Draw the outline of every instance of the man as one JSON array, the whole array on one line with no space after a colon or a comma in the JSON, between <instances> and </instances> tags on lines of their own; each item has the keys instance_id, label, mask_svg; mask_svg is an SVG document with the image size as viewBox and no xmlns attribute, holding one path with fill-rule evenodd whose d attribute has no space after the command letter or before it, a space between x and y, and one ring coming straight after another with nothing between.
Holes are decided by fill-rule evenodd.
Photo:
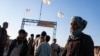
<instances>
[{"instance_id":1,"label":"man","mask_svg":"<svg viewBox=\"0 0 100 56\"><path fill-rule=\"evenodd\" d=\"M36 51L36 56L51 56L51 48L48 42L49 42L50 38L51 37L47 35L44 39L44 43L43 41L39 46Z\"/></svg>"},{"instance_id":2,"label":"man","mask_svg":"<svg viewBox=\"0 0 100 56\"><path fill-rule=\"evenodd\" d=\"M34 34L31 34L30 39L29 37L28 49L29 50L28 53L29 56L34 56L34 43L35 45L34 40Z\"/></svg>"},{"instance_id":3,"label":"man","mask_svg":"<svg viewBox=\"0 0 100 56\"><path fill-rule=\"evenodd\" d=\"M39 44L40 38L40 34L37 34L35 40L35 48L37 48Z\"/></svg>"},{"instance_id":4,"label":"man","mask_svg":"<svg viewBox=\"0 0 100 56\"><path fill-rule=\"evenodd\" d=\"M6 30L8 27L8 22L4 22L3 25L3 26L0 30L0 56L3 56L4 48L6 44L8 35L7 36L7 31Z\"/></svg>"},{"instance_id":5,"label":"man","mask_svg":"<svg viewBox=\"0 0 100 56\"><path fill-rule=\"evenodd\" d=\"M37 34L35 40L34 52L34 56L36 56L36 49L38 48L40 41L40 34Z\"/></svg>"},{"instance_id":6,"label":"man","mask_svg":"<svg viewBox=\"0 0 100 56\"><path fill-rule=\"evenodd\" d=\"M27 53L28 49L26 37L27 37L27 32L26 34L25 30L21 29L22 30L19 30L18 34L19 34L17 38L14 40L12 42L9 48L7 56L27 56Z\"/></svg>"},{"instance_id":7,"label":"man","mask_svg":"<svg viewBox=\"0 0 100 56\"><path fill-rule=\"evenodd\" d=\"M44 38L46 37L47 33L44 31L42 31L40 39L40 43L45 41Z\"/></svg>"},{"instance_id":8,"label":"man","mask_svg":"<svg viewBox=\"0 0 100 56\"><path fill-rule=\"evenodd\" d=\"M57 43L56 45L56 41L57 41L54 37L53 42L51 45L52 51L52 56L59 56L60 48L58 45Z\"/></svg>"},{"instance_id":9,"label":"man","mask_svg":"<svg viewBox=\"0 0 100 56\"><path fill-rule=\"evenodd\" d=\"M82 31L84 30L87 24L87 21L78 16L73 16L75 17L72 17L71 22L70 26L71 24L70 30L70 34L72 35L69 36L67 44L66 44L64 52L62 56L94 56L94 44L92 38L91 40L91 36L88 35L83 33Z\"/></svg>"},{"instance_id":10,"label":"man","mask_svg":"<svg viewBox=\"0 0 100 56\"><path fill-rule=\"evenodd\" d=\"M38 45L35 49L34 56L36 56L36 51L39 45L43 42L45 42L45 38L47 34L45 31L42 31L41 35L38 39L37 42L38 40Z\"/></svg>"}]
</instances>

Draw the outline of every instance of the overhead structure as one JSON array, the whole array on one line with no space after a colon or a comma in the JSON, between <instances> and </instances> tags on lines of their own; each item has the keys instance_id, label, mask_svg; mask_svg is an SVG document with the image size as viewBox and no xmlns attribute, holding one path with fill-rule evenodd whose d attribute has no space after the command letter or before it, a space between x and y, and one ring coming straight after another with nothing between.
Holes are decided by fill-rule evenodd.
<instances>
[{"instance_id":1,"label":"overhead structure","mask_svg":"<svg viewBox=\"0 0 100 56\"><path fill-rule=\"evenodd\" d=\"M39 20L29 19L23 18L21 26L21 29L24 29L25 24L27 27L26 23L30 23L37 24L37 26L47 27L52 28L53 28L53 38L57 37L56 36L56 34L57 22L47 21L45 21L41 20L42 10L43 4L45 4L50 5L51 1L49 0L41 0L41 4L39 16ZM28 13L31 13L33 11L30 9L26 9L27 14Z\"/></svg>"},{"instance_id":2,"label":"overhead structure","mask_svg":"<svg viewBox=\"0 0 100 56\"><path fill-rule=\"evenodd\" d=\"M56 36L56 34L57 22L48 21L36 20L23 18L21 26L21 29L24 29L25 24L27 27L26 23L33 23L33 24L37 23L37 27L38 26L46 27L53 28L53 38L57 37Z\"/></svg>"}]
</instances>

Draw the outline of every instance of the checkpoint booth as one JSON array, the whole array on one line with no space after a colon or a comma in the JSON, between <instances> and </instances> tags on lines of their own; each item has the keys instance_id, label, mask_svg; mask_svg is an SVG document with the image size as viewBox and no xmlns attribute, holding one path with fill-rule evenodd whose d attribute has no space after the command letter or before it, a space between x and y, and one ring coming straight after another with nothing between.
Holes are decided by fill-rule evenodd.
<instances>
[{"instance_id":1,"label":"checkpoint booth","mask_svg":"<svg viewBox=\"0 0 100 56\"><path fill-rule=\"evenodd\" d=\"M22 20L21 29L24 29L24 27L26 24L27 23L33 23L33 24L37 23L36 27L37 26L39 26L46 27L53 28L53 38L57 37L56 36L57 23L58 22L49 21L39 20L29 19L23 18Z\"/></svg>"}]
</instances>

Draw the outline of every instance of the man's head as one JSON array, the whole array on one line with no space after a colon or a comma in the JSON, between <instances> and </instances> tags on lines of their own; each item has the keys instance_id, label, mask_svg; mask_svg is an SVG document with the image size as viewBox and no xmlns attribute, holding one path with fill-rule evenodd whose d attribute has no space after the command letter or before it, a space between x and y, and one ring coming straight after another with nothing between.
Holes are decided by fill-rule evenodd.
<instances>
[{"instance_id":1,"label":"man's head","mask_svg":"<svg viewBox=\"0 0 100 56\"><path fill-rule=\"evenodd\" d=\"M45 31L44 30L41 34L40 42L44 42L45 40L46 35L47 35Z\"/></svg>"},{"instance_id":2,"label":"man's head","mask_svg":"<svg viewBox=\"0 0 100 56\"><path fill-rule=\"evenodd\" d=\"M71 21L70 26L71 24L70 31L71 33L76 32L74 33L79 32L80 32L86 27L87 23L87 21L78 16L75 16L71 18Z\"/></svg>"},{"instance_id":3,"label":"man's head","mask_svg":"<svg viewBox=\"0 0 100 56\"><path fill-rule=\"evenodd\" d=\"M4 22L3 24L3 28L6 29L8 28L8 22Z\"/></svg>"},{"instance_id":4,"label":"man's head","mask_svg":"<svg viewBox=\"0 0 100 56\"><path fill-rule=\"evenodd\" d=\"M45 41L48 42L50 41L50 36L48 35L45 37Z\"/></svg>"},{"instance_id":5,"label":"man's head","mask_svg":"<svg viewBox=\"0 0 100 56\"><path fill-rule=\"evenodd\" d=\"M18 34L19 34L18 38L21 39L25 39L23 38L27 37L27 32L26 34L25 30L21 29L22 30L19 30Z\"/></svg>"},{"instance_id":6,"label":"man's head","mask_svg":"<svg viewBox=\"0 0 100 56\"><path fill-rule=\"evenodd\" d=\"M34 38L34 34L31 34L31 37Z\"/></svg>"},{"instance_id":7,"label":"man's head","mask_svg":"<svg viewBox=\"0 0 100 56\"><path fill-rule=\"evenodd\" d=\"M37 33L36 38L39 38L40 36L40 34L38 34Z\"/></svg>"},{"instance_id":8,"label":"man's head","mask_svg":"<svg viewBox=\"0 0 100 56\"><path fill-rule=\"evenodd\" d=\"M42 31L41 36L43 36L43 37L47 35L48 34L44 31Z\"/></svg>"},{"instance_id":9,"label":"man's head","mask_svg":"<svg viewBox=\"0 0 100 56\"><path fill-rule=\"evenodd\" d=\"M57 40L54 38L53 41L54 45L55 44Z\"/></svg>"}]
</instances>

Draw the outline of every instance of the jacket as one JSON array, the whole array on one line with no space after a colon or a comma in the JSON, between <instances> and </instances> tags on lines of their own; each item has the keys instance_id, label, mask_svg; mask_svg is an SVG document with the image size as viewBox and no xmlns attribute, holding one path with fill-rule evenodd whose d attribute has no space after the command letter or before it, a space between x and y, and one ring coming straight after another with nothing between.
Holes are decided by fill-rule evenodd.
<instances>
[{"instance_id":1,"label":"jacket","mask_svg":"<svg viewBox=\"0 0 100 56\"><path fill-rule=\"evenodd\" d=\"M93 41L89 35L82 33L80 35L73 39L69 36L69 37L68 41L66 45L63 53L62 56L94 56L94 45Z\"/></svg>"},{"instance_id":2,"label":"jacket","mask_svg":"<svg viewBox=\"0 0 100 56\"><path fill-rule=\"evenodd\" d=\"M23 42L23 45L20 51L20 52L19 56L27 56L28 47L26 38ZM10 55L12 51L16 45L18 41L17 40L16 38L15 40L13 40L10 46L8 51L7 56L11 56Z\"/></svg>"}]
</instances>

